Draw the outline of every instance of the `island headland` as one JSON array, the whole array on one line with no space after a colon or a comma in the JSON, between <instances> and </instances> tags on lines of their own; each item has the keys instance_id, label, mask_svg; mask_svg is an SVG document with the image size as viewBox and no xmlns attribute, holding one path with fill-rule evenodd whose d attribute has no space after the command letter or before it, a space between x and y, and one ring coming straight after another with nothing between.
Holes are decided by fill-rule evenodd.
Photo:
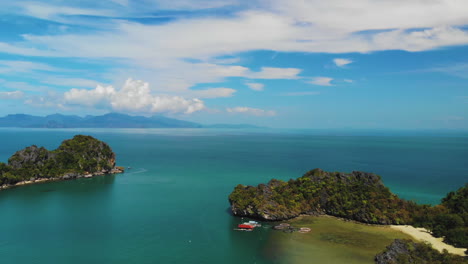
<instances>
[{"instance_id":1,"label":"island headland","mask_svg":"<svg viewBox=\"0 0 468 264\"><path fill-rule=\"evenodd\" d=\"M422 243L416 243L410 240L405 240L397 239L392 243L380 254L376 255L375 260L375 264L407 264L414 263L437 264L466 264L468 261L465 257L450 254L446 251L442 253L432 248L430 244Z\"/></svg>"},{"instance_id":2,"label":"island headland","mask_svg":"<svg viewBox=\"0 0 468 264\"><path fill-rule=\"evenodd\" d=\"M15 153L8 159L8 164L0 163L0 190L16 186L50 181L74 179L84 177L91 177L97 175L123 173L124 167L115 167L116 161L115 154L108 144L90 136L80 135L76 135L71 139L63 141L57 149L50 151L44 148L33 145Z\"/></svg>"},{"instance_id":3,"label":"island headland","mask_svg":"<svg viewBox=\"0 0 468 264\"><path fill-rule=\"evenodd\" d=\"M286 182L274 179L267 183L256 186L237 185L229 196L232 214L236 216L248 217L265 221L278 221L290 219L303 215L329 215L369 224L390 225L409 225L427 228L435 237L444 237L444 241L457 247L468 248L468 184L455 192L451 192L443 199L441 204L434 206L417 204L400 198L391 192L383 183L380 176L372 173L354 171L350 173L334 172L327 172L320 169L315 169L308 172L296 180L292 179Z\"/></svg>"}]
</instances>

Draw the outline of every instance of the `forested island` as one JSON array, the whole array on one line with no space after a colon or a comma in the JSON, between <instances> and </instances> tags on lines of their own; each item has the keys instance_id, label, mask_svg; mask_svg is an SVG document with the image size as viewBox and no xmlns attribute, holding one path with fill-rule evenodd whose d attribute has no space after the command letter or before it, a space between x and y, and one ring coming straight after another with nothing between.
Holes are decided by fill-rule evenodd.
<instances>
[{"instance_id":1,"label":"forested island","mask_svg":"<svg viewBox=\"0 0 468 264\"><path fill-rule=\"evenodd\" d=\"M43 147L31 146L17 152L10 157L7 164L0 162L0 189L4 189L12 186L24 184L56 180L63 180L114 173L122 173L124 168L115 166L115 154L112 150L109 145L90 136L78 135L71 139L63 141L59 147L55 150L49 151Z\"/></svg>"},{"instance_id":2,"label":"forested island","mask_svg":"<svg viewBox=\"0 0 468 264\"><path fill-rule=\"evenodd\" d=\"M320 169L314 169L297 179L286 182L274 179L267 184L260 184L256 187L237 185L229 197L232 213L237 216L244 216L269 221L276 221L294 218L302 214L317 215L324 214L371 224L384 224L411 225L428 229L437 237L443 237L446 242L458 247L468 248L468 184L455 192L451 192L443 199L441 204L436 206L420 205L414 202L401 199L390 191L382 182L380 176L370 173L355 171L351 173L327 172Z\"/></svg>"}]
</instances>

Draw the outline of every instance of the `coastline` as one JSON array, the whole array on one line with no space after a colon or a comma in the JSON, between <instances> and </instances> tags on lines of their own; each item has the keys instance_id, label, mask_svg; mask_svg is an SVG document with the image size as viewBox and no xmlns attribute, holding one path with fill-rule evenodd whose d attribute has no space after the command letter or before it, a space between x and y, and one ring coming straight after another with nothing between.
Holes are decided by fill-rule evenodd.
<instances>
[{"instance_id":1,"label":"coastline","mask_svg":"<svg viewBox=\"0 0 468 264\"><path fill-rule=\"evenodd\" d=\"M392 229L385 225L378 225L368 224L328 215L302 215L286 222L297 228L302 227L306 227L312 230L307 233L293 232L292 233L275 230L271 232L271 236L266 246L266 251L270 259L280 261L277 263L308 264L312 258L315 263L336 263L359 264L374 264L375 255L381 252L396 239L412 239L409 235Z\"/></svg>"},{"instance_id":2,"label":"coastline","mask_svg":"<svg viewBox=\"0 0 468 264\"><path fill-rule=\"evenodd\" d=\"M299 216L291 219L285 220L287 222L296 220L300 220L299 221L305 217L317 217L330 218L344 222L348 222L360 225L368 226L381 227L386 227L398 231L407 235L419 242L425 242L431 244L432 247L442 253L444 249L450 253L455 255L464 256L468 256L465 252L468 248L458 248L444 242L442 237L438 238L433 236L430 231L424 228L419 228L409 225L380 225L365 223L353 220L340 217L333 216L325 214L317 215L310 215L302 214Z\"/></svg>"},{"instance_id":3,"label":"coastline","mask_svg":"<svg viewBox=\"0 0 468 264\"><path fill-rule=\"evenodd\" d=\"M443 243L443 238L437 238L433 236L427 229L423 228L418 228L408 225L390 225L390 228L400 231L410 236L419 241L424 242L430 243L433 248L441 252L445 249L450 253L461 256L466 256L465 252L466 248L457 248L444 242Z\"/></svg>"},{"instance_id":4,"label":"coastline","mask_svg":"<svg viewBox=\"0 0 468 264\"><path fill-rule=\"evenodd\" d=\"M12 188L28 185L44 183L57 181L61 181L77 179L82 178L89 178L97 176L100 176L108 174L117 174L124 173L124 168L118 166L108 171L103 171L92 173L86 174L68 173L60 177L50 178L40 178L32 179L25 181L21 181L14 184L5 184L0 186L0 191Z\"/></svg>"}]
</instances>

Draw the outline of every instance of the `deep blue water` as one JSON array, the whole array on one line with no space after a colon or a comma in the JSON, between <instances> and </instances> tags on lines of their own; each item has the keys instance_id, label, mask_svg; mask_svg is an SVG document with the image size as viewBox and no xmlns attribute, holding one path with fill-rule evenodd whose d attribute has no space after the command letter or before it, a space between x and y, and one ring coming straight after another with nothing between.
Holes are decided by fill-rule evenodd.
<instances>
[{"instance_id":1,"label":"deep blue water","mask_svg":"<svg viewBox=\"0 0 468 264\"><path fill-rule=\"evenodd\" d=\"M371 132L258 130L178 129L90 129L84 130L0 129L0 161L4 162L16 151L33 144L53 150L64 140L76 134L87 134L109 143L117 155L117 165L133 167L124 174L27 186L0 192L0 258L3 263L175 263L272 263L262 248L269 235L265 228L251 233L232 231L240 220L229 215L227 196L237 184L257 184L275 178L286 180L300 176L308 170L319 167L325 170L338 171L363 170L379 174L392 191L404 198L419 202L436 204L448 192L458 188L468 181L468 133Z\"/></svg>"}]
</instances>

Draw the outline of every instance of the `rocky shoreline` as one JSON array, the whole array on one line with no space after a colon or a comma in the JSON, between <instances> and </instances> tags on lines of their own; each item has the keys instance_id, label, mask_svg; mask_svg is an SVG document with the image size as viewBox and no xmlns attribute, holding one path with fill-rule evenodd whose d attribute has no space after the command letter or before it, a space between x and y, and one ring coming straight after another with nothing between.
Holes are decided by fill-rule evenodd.
<instances>
[{"instance_id":1,"label":"rocky shoreline","mask_svg":"<svg viewBox=\"0 0 468 264\"><path fill-rule=\"evenodd\" d=\"M103 170L98 172L85 174L75 173L68 173L60 177L38 178L32 178L29 180L17 182L16 184L8 184L0 185L0 191L3 190L22 186L27 185L44 183L57 181L61 181L77 179L82 178L91 178L97 176L101 176L109 174L117 174L124 173L125 171L124 167L120 167L118 166L109 170Z\"/></svg>"}]
</instances>

